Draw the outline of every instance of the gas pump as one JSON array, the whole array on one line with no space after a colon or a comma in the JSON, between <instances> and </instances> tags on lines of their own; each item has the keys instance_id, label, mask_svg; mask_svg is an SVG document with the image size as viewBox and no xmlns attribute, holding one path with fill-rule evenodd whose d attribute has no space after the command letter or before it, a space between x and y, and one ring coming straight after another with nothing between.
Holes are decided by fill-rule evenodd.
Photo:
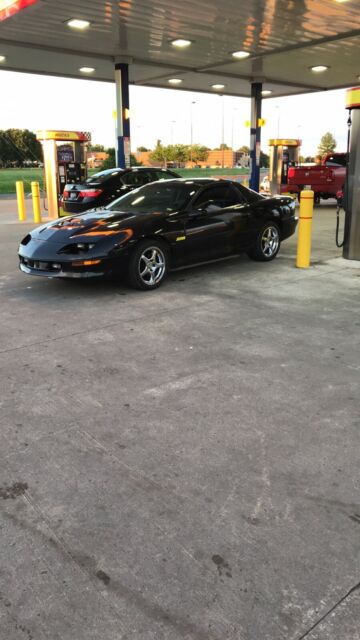
<instances>
[{"instance_id":1,"label":"gas pump","mask_svg":"<svg viewBox=\"0 0 360 640\"><path fill-rule=\"evenodd\" d=\"M82 183L87 177L87 170L86 155L87 147L91 139L91 134L85 132L63 131L39 131L36 138L41 141L43 150L44 166L48 206L49 218L56 218L64 214L61 205L61 197L66 184Z\"/></svg>"},{"instance_id":2,"label":"gas pump","mask_svg":"<svg viewBox=\"0 0 360 640\"><path fill-rule=\"evenodd\" d=\"M345 224L343 248L343 257L352 260L360 260L360 86L347 90L346 99L346 107L349 111L348 128L348 156L347 169L344 198L345 220Z\"/></svg>"},{"instance_id":3,"label":"gas pump","mask_svg":"<svg viewBox=\"0 0 360 640\"><path fill-rule=\"evenodd\" d=\"M270 168L269 177L271 194L274 195L287 191L288 171L289 166L294 166L298 164L301 144L301 140L297 139L269 139L270 155Z\"/></svg>"}]
</instances>

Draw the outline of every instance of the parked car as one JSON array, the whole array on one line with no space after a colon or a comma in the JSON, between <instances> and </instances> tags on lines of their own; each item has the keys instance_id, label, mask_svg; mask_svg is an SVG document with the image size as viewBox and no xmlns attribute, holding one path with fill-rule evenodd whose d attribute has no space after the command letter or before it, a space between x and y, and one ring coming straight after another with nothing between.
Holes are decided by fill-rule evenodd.
<instances>
[{"instance_id":1,"label":"parked car","mask_svg":"<svg viewBox=\"0 0 360 640\"><path fill-rule=\"evenodd\" d=\"M147 167L132 167L134 168L124 169L116 168L102 171L91 176L83 184L67 184L64 189L62 206L65 213L81 213L92 208L106 206L120 196L127 193L133 189L158 180L166 180L180 177L175 172L159 168Z\"/></svg>"},{"instance_id":2,"label":"parked car","mask_svg":"<svg viewBox=\"0 0 360 640\"><path fill-rule=\"evenodd\" d=\"M160 285L170 269L239 253L244 251L254 260L269 261L275 258L283 241L294 233L297 222L294 199L283 196L267 198L233 181L197 178L192 180L177 179L149 184L124 195L102 210L94 210L78 216L67 217L45 224L25 236L19 247L20 268L24 273L48 277L83 278L102 276L110 273L128 276L131 286L149 291Z\"/></svg>"},{"instance_id":3,"label":"parked car","mask_svg":"<svg viewBox=\"0 0 360 640\"><path fill-rule=\"evenodd\" d=\"M346 178L347 153L332 153L324 156L320 165L290 167L288 171L288 184L284 187L289 192L298 194L299 199L302 190L306 186L313 190L315 203L319 203L321 199L336 198L339 191L343 191Z\"/></svg>"}]
</instances>

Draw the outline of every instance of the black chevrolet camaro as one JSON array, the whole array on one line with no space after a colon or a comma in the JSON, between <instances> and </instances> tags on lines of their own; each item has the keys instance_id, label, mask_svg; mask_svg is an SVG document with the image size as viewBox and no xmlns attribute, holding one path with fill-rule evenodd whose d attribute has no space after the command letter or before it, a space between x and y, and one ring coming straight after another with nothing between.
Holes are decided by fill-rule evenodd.
<instances>
[{"instance_id":1,"label":"black chevrolet camaro","mask_svg":"<svg viewBox=\"0 0 360 640\"><path fill-rule=\"evenodd\" d=\"M159 286L170 269L245 252L254 260L270 261L277 255L281 242L295 232L297 222L294 200L289 197L266 198L233 181L198 178L194 179L177 179L145 185L119 198L105 208L92 210L77 216L72 216L53 221L35 229L22 240L19 249L20 269L27 274L51 277L72 278L85 278L111 274L126 275L131 285L139 289L150 290Z\"/></svg>"}]
</instances>

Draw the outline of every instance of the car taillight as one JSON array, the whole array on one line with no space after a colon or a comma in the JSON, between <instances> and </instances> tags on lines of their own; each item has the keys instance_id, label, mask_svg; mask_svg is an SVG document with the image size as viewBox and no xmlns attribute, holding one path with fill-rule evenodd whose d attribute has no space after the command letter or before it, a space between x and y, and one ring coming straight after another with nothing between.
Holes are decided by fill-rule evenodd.
<instances>
[{"instance_id":1,"label":"car taillight","mask_svg":"<svg viewBox=\"0 0 360 640\"><path fill-rule=\"evenodd\" d=\"M81 190L79 194L81 198L82 197L86 197L95 198L101 195L103 191L100 189L91 189L87 190Z\"/></svg>"},{"instance_id":2,"label":"car taillight","mask_svg":"<svg viewBox=\"0 0 360 640\"><path fill-rule=\"evenodd\" d=\"M295 174L295 168L293 167L289 167L288 172L288 177L289 177L293 178Z\"/></svg>"},{"instance_id":3,"label":"car taillight","mask_svg":"<svg viewBox=\"0 0 360 640\"><path fill-rule=\"evenodd\" d=\"M69 197L69 191L65 190L63 192L63 198L66 199Z\"/></svg>"}]
</instances>

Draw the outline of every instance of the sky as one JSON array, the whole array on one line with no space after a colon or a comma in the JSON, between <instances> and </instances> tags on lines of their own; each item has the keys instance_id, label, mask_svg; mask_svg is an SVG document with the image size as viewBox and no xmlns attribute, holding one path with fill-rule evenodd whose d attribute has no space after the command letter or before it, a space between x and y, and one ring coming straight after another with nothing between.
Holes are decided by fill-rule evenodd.
<instances>
[{"instance_id":1,"label":"sky","mask_svg":"<svg viewBox=\"0 0 360 640\"><path fill-rule=\"evenodd\" d=\"M115 123L113 116L115 105L115 87L110 83L33 75L0 70L1 93L0 110L0 129L17 128L26 128L34 131L44 129L91 131L93 143L115 146ZM164 144L180 143L191 144L191 123L193 144L203 144L213 149L223 142L236 149L243 145L249 145L249 130L244 124L250 117L250 99L166 89L158 89L136 86L130 86L131 147L134 151L140 145L153 149L158 139ZM336 138L338 151L346 151L347 115L345 107L345 89L281 98L264 99L262 116L267 120L262 130L262 150L268 153L268 139L275 137L299 138L303 141L301 152L304 156L315 155L322 135L329 130Z\"/></svg>"}]
</instances>

